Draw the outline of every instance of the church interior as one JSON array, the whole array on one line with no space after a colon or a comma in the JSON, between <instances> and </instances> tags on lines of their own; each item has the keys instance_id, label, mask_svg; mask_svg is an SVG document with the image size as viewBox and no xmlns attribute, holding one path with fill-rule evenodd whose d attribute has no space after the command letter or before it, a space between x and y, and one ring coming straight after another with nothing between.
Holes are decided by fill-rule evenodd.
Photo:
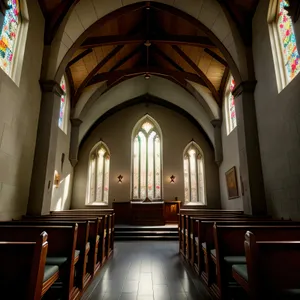
<instances>
[{"instance_id":1,"label":"church interior","mask_svg":"<svg viewBox=\"0 0 300 300\"><path fill-rule=\"evenodd\" d=\"M300 4L298 0L0 0L0 262L0 299L52 300L103 299L131 300L220 299L300 299L300 289Z\"/></svg>"}]
</instances>

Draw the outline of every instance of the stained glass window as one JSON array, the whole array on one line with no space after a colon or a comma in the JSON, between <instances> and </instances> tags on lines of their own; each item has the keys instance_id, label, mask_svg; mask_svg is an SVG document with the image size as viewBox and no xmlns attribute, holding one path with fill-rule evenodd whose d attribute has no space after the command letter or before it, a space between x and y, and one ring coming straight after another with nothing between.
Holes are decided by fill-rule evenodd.
<instances>
[{"instance_id":1,"label":"stained glass window","mask_svg":"<svg viewBox=\"0 0 300 300\"><path fill-rule=\"evenodd\" d=\"M184 154L183 164L184 170L184 188L185 202L189 203L198 203L202 205L206 204L205 194L204 167L204 159L201 151L199 147L195 142L191 142L186 148Z\"/></svg>"},{"instance_id":2,"label":"stained glass window","mask_svg":"<svg viewBox=\"0 0 300 300\"><path fill-rule=\"evenodd\" d=\"M133 168L132 183L133 199L139 199L144 200L146 197L152 200L157 199L161 199L161 137L159 133L160 131L157 124L151 117L147 115L143 119L139 121L133 132Z\"/></svg>"},{"instance_id":3,"label":"stained glass window","mask_svg":"<svg viewBox=\"0 0 300 300\"><path fill-rule=\"evenodd\" d=\"M101 141L97 146L96 145L90 155L89 169L87 191L87 204L91 203L100 202L108 203L109 182L109 178L110 158L109 151L106 145Z\"/></svg>"},{"instance_id":4,"label":"stained glass window","mask_svg":"<svg viewBox=\"0 0 300 300\"><path fill-rule=\"evenodd\" d=\"M236 115L235 106L235 101L234 97L232 93L235 87L235 83L234 79L231 78L229 82L229 86L226 95L226 109L227 129L227 133L229 134L237 125Z\"/></svg>"},{"instance_id":5,"label":"stained glass window","mask_svg":"<svg viewBox=\"0 0 300 300\"><path fill-rule=\"evenodd\" d=\"M67 93L65 77L63 75L60 85L61 87L64 92L64 95L61 96L60 107L59 117L58 126L64 131L66 131L66 122L65 118L66 104L66 93Z\"/></svg>"},{"instance_id":6,"label":"stained glass window","mask_svg":"<svg viewBox=\"0 0 300 300\"><path fill-rule=\"evenodd\" d=\"M4 21L2 29L0 27L0 66L4 71L7 75L11 76L15 52L16 44L18 36L18 32L20 27L21 21L19 4L19 0L8 0L7 4L9 8L7 9L4 17Z\"/></svg>"},{"instance_id":7,"label":"stained glass window","mask_svg":"<svg viewBox=\"0 0 300 300\"><path fill-rule=\"evenodd\" d=\"M277 22L278 30L279 30L280 40L282 47L283 60L285 68L287 79L288 84L300 71L300 58L296 43L296 39L293 26L292 20L287 11L286 8L289 7L289 2L286 0L279 0L279 6Z\"/></svg>"}]
</instances>

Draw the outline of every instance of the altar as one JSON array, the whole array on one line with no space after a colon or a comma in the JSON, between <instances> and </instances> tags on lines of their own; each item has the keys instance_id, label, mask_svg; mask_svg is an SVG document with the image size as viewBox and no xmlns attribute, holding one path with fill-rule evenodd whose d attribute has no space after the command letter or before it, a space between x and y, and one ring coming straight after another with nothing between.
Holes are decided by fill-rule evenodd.
<instances>
[{"instance_id":1,"label":"altar","mask_svg":"<svg viewBox=\"0 0 300 300\"><path fill-rule=\"evenodd\" d=\"M150 202L140 201L119 201L121 202L114 201L113 206L115 213L115 224L123 224L141 226L158 226L168 224L177 224L178 220L178 215L180 208L181 201L175 200L171 200L167 201L166 200L162 201L154 201Z\"/></svg>"},{"instance_id":2,"label":"altar","mask_svg":"<svg viewBox=\"0 0 300 300\"><path fill-rule=\"evenodd\" d=\"M141 225L145 226L158 225L165 225L164 214L164 203L163 201L151 202L143 202L131 201L131 225Z\"/></svg>"}]
</instances>

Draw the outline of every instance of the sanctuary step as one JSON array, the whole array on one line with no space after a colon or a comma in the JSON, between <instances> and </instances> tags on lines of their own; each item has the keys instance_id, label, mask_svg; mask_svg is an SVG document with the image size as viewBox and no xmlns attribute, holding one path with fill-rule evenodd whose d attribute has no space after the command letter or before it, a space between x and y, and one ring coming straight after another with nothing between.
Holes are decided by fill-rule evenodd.
<instances>
[{"instance_id":1,"label":"sanctuary step","mask_svg":"<svg viewBox=\"0 0 300 300\"><path fill-rule=\"evenodd\" d=\"M115 240L119 241L130 240L178 240L178 225L153 226L141 226L119 225L115 225Z\"/></svg>"}]
</instances>

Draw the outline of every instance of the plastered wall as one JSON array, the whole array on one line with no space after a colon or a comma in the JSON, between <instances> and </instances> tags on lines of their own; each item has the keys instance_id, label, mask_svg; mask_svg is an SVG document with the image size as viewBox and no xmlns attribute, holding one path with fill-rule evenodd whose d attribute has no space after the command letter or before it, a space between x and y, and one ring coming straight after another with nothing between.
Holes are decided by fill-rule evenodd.
<instances>
[{"instance_id":1,"label":"plastered wall","mask_svg":"<svg viewBox=\"0 0 300 300\"><path fill-rule=\"evenodd\" d=\"M300 107L300 74L283 90L278 94L269 33L267 21L267 17L269 1L260 1L253 22L253 50L255 71L257 82L255 94L255 98L262 164L268 210L270 214L279 217L296 219L300 219ZM299 37L300 26L296 23L297 36Z\"/></svg>"},{"instance_id":2,"label":"plastered wall","mask_svg":"<svg viewBox=\"0 0 300 300\"><path fill-rule=\"evenodd\" d=\"M214 151L202 134L190 121L178 113L164 107L153 104L147 106L144 104L138 104L122 110L114 114L99 124L85 141L82 146L79 152L79 161L74 172L74 181L72 199L72 208L77 208L84 207L85 203L88 163L89 153L93 146L101 139L106 143L109 148L111 154L109 196L110 205L114 199L117 201L128 201L130 197L131 150L131 138L132 130L138 120L147 113L155 119L160 125L163 135L163 199L170 200L178 197L179 200L183 200L184 196L183 171L183 151L186 146L193 138L199 145L204 153L205 161L206 188L207 194L207 202L209 207L220 207L220 196L218 168L214 161ZM121 174L124 177L122 185L117 183L117 177ZM171 175L177 176L175 184L169 184Z\"/></svg>"},{"instance_id":3,"label":"plastered wall","mask_svg":"<svg viewBox=\"0 0 300 300\"><path fill-rule=\"evenodd\" d=\"M29 16L29 24L23 66L21 72L20 83L18 87L0 68L0 220L7 220L12 218L16 218L26 213L33 161L41 97L41 92L39 82L43 51L44 20L37 1L27 1Z\"/></svg>"}]
</instances>

